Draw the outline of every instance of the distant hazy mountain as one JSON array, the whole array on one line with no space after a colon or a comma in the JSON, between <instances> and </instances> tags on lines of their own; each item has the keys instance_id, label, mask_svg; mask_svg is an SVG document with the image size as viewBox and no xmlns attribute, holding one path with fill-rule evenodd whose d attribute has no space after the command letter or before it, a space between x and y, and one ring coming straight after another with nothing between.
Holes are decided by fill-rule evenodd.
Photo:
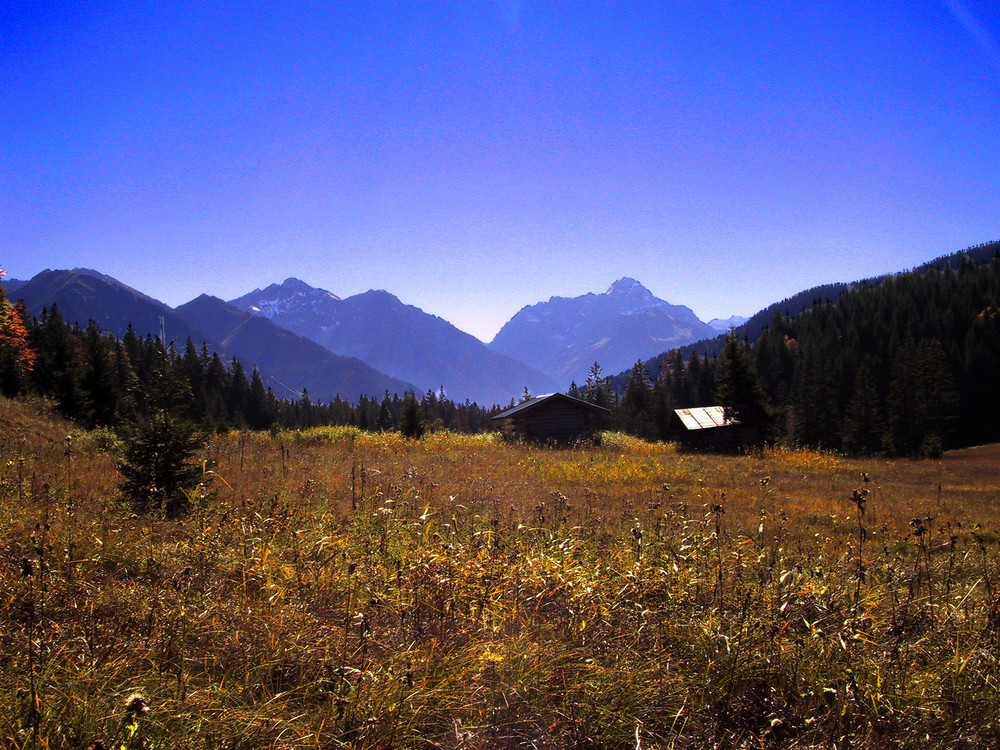
<instances>
[{"instance_id":1,"label":"distant hazy mountain","mask_svg":"<svg viewBox=\"0 0 1000 750\"><path fill-rule=\"evenodd\" d=\"M205 294L175 309L176 314L211 340L217 341L222 353L229 357L239 358L248 371L253 364L278 387L272 386L279 398L297 397L305 387L313 400L329 401L339 394L344 399L355 401L362 395L380 397L385 391L400 394L413 389L413 385L385 375L356 358L338 356L316 343L281 327L262 317L252 315L220 299Z\"/></svg>"},{"instance_id":2,"label":"distant hazy mountain","mask_svg":"<svg viewBox=\"0 0 1000 750\"><path fill-rule=\"evenodd\" d=\"M314 400L329 400L339 393L344 399L355 400L361 395L381 396L385 390L401 394L413 386L378 372L359 360L336 356L318 345L259 318L255 318L219 300L197 303L202 298L175 310L111 277L88 269L44 271L17 287L12 299L24 299L29 315L37 316L55 303L65 321L85 326L92 318L103 330L122 336L130 323L137 334L158 336L163 325L167 341L182 347L189 337L199 346L204 342L228 359L239 358L248 373L254 366L258 367L266 384L281 398L297 398L306 387Z\"/></svg>"},{"instance_id":3,"label":"distant hazy mountain","mask_svg":"<svg viewBox=\"0 0 1000 750\"><path fill-rule=\"evenodd\" d=\"M105 331L122 336L130 323L139 335L160 335L162 317L167 341L175 341L182 345L190 337L200 345L204 337L187 323L176 316L168 306L112 278L88 269L45 270L18 286L15 293L9 295L12 300L23 299L30 315L39 316L43 309L56 304L64 320L84 327L91 318Z\"/></svg>"},{"instance_id":4,"label":"distant hazy mountain","mask_svg":"<svg viewBox=\"0 0 1000 750\"><path fill-rule=\"evenodd\" d=\"M268 319L341 355L357 357L382 372L416 384L422 390L444 388L449 398L460 401L467 399L484 404L504 404L521 395L525 387L538 394L558 389L552 379L516 360L490 350L483 343L439 317L428 314L384 291L371 291L343 299L325 290L314 288L297 279L291 278L280 284L274 284L231 301L238 308Z\"/></svg>"},{"instance_id":5,"label":"distant hazy mountain","mask_svg":"<svg viewBox=\"0 0 1000 750\"><path fill-rule=\"evenodd\" d=\"M0 284L9 298L17 299L15 296L18 289L26 283L27 281L5 277L0 282Z\"/></svg>"},{"instance_id":6,"label":"distant hazy mountain","mask_svg":"<svg viewBox=\"0 0 1000 750\"><path fill-rule=\"evenodd\" d=\"M500 331L490 344L491 349L522 361L548 374L563 385L573 381L582 384L595 360L605 373L612 374L631 367L638 359L647 359L666 350L716 335L717 331L703 322L686 306L673 305L654 296L636 280L622 277L603 294L589 294L574 298L552 297L547 301L523 308Z\"/></svg>"},{"instance_id":7,"label":"distant hazy mountain","mask_svg":"<svg viewBox=\"0 0 1000 750\"><path fill-rule=\"evenodd\" d=\"M725 333L730 330L746 323L748 319L737 315L733 315L726 319L715 318L707 322L707 325L716 331Z\"/></svg>"}]
</instances>

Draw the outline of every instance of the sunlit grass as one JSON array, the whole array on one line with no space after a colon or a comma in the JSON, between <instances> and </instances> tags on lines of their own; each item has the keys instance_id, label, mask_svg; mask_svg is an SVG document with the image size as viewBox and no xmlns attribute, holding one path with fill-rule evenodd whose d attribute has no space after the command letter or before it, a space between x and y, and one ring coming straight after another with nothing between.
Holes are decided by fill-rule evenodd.
<instances>
[{"instance_id":1,"label":"sunlit grass","mask_svg":"<svg viewBox=\"0 0 1000 750\"><path fill-rule=\"evenodd\" d=\"M942 745L988 747L998 743L995 650L1000 638L998 532L993 510L1000 486L994 466L975 462L853 461L822 453L772 449L753 456L705 456L612 434L597 446L557 449L506 444L498 437L433 433L418 441L344 428L213 437L204 455L212 467L196 511L179 521L137 516L116 500L113 460L79 433L66 456L67 425L0 400L0 459L0 706L0 746L16 748L120 748L537 747L541 748L864 747ZM869 489L861 518L852 492ZM127 708L140 692L149 713Z\"/></svg>"},{"instance_id":2,"label":"sunlit grass","mask_svg":"<svg viewBox=\"0 0 1000 750\"><path fill-rule=\"evenodd\" d=\"M588 486L647 486L675 482L688 477L689 473L684 460L674 457L664 460L644 455L609 455L597 454L583 460L572 458L541 463L538 468L540 480L553 483Z\"/></svg>"},{"instance_id":3,"label":"sunlit grass","mask_svg":"<svg viewBox=\"0 0 1000 750\"><path fill-rule=\"evenodd\" d=\"M679 452L675 443L652 442L621 432L605 431L600 433L598 443L602 448L626 452L632 455L675 455Z\"/></svg>"},{"instance_id":4,"label":"sunlit grass","mask_svg":"<svg viewBox=\"0 0 1000 750\"><path fill-rule=\"evenodd\" d=\"M781 466L800 471L817 472L825 472L842 471L851 464L841 456L833 452L804 448L792 448L781 446L768 446L762 449L761 453L764 458Z\"/></svg>"}]
</instances>

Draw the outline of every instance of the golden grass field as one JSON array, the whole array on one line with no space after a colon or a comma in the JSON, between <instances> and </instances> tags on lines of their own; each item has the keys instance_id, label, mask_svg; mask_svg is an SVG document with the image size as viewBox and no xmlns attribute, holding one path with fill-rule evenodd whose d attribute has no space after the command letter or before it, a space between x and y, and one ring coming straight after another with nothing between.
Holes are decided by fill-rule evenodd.
<instances>
[{"instance_id":1,"label":"golden grass field","mask_svg":"<svg viewBox=\"0 0 1000 750\"><path fill-rule=\"evenodd\" d=\"M333 427L299 433L215 435L204 450L204 485L195 492L195 511L178 521L135 514L117 499L112 435L85 433L15 402L0 401L0 742L6 748L863 748L1000 746L997 508L1000 504L997 449L968 450L934 461L849 460L832 454L775 448L750 456L702 456L611 434L600 447L559 450L505 444L494 436L429 435L420 441Z\"/></svg>"}]
</instances>

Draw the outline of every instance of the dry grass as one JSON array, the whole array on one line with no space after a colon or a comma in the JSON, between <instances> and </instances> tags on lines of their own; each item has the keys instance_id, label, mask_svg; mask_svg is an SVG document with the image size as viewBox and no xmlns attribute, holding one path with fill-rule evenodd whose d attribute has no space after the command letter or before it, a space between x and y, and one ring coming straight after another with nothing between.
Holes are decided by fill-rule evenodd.
<instances>
[{"instance_id":1,"label":"dry grass","mask_svg":"<svg viewBox=\"0 0 1000 750\"><path fill-rule=\"evenodd\" d=\"M135 516L115 499L116 476L102 436L76 435L66 456L67 426L0 401L0 459L0 745L13 748L227 747L602 748L997 746L997 723L997 505L1000 481L993 463L972 456L930 462L852 461L828 454L775 450L738 458L692 455L611 435L600 447L554 450L502 444L493 438L434 434L419 442L337 428L272 436L234 434L215 438L205 451L206 475L194 513L180 522Z\"/></svg>"}]
</instances>

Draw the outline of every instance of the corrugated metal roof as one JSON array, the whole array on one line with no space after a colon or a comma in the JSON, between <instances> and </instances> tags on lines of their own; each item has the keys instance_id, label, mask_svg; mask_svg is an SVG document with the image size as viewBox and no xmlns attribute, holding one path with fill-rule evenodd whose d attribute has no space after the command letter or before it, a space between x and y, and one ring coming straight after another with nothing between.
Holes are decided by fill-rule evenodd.
<instances>
[{"instance_id":1,"label":"corrugated metal roof","mask_svg":"<svg viewBox=\"0 0 1000 750\"><path fill-rule=\"evenodd\" d=\"M605 413L610 413L608 409L574 397L558 393L553 393L535 397L514 406L494 416L493 419L501 419L510 417L529 409L535 408L542 403L554 400L563 400L589 410Z\"/></svg>"},{"instance_id":2,"label":"corrugated metal roof","mask_svg":"<svg viewBox=\"0 0 1000 750\"><path fill-rule=\"evenodd\" d=\"M687 430L699 430L736 425L739 421L731 418L726 420L724 406L711 406L686 409L676 409L674 412Z\"/></svg>"}]
</instances>

